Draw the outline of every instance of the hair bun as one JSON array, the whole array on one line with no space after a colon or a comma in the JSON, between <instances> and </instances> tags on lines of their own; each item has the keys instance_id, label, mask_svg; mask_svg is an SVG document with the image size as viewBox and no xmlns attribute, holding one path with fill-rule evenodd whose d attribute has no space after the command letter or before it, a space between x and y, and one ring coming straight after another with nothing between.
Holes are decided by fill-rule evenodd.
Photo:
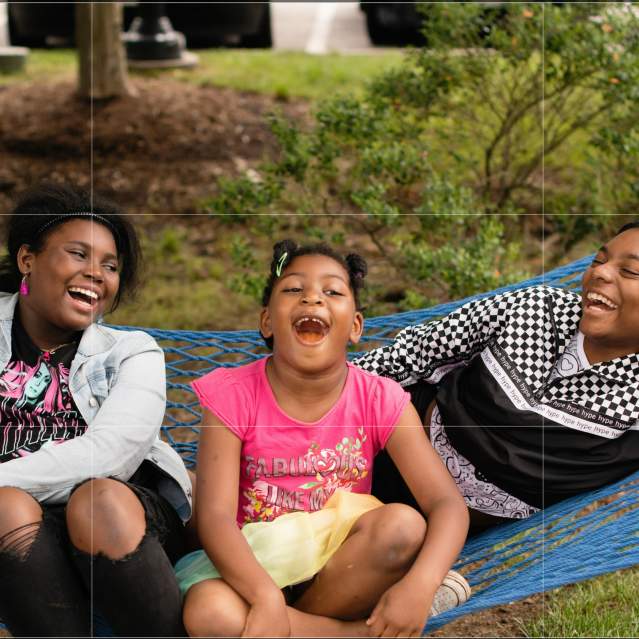
<instances>
[{"instance_id":1,"label":"hair bun","mask_svg":"<svg viewBox=\"0 0 639 639\"><path fill-rule=\"evenodd\" d=\"M345 260L353 277L359 280L363 280L366 276L368 272L368 267L366 261L363 257L355 253L351 253L346 256Z\"/></svg>"}]
</instances>

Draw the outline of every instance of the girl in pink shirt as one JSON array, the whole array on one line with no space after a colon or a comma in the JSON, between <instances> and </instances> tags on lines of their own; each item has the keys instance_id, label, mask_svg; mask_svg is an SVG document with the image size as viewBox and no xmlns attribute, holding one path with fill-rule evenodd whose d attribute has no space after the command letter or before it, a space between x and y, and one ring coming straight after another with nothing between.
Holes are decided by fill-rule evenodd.
<instances>
[{"instance_id":1,"label":"girl in pink shirt","mask_svg":"<svg viewBox=\"0 0 639 639\"><path fill-rule=\"evenodd\" d=\"M467 509L448 472L429 443L407 393L393 381L367 373L347 363L347 344L359 342L364 325L358 298L367 269L363 258L352 254L344 258L325 245L301 247L288 240L275 245L270 277L264 292L259 328L273 355L239 368L218 368L193 384L204 410L198 458L197 526L204 550L222 579L204 579L188 588L184 606L184 624L191 636L420 636L435 594L464 543L468 525ZM315 577L285 592L258 560L244 533L252 527L267 533L299 511L308 511L315 520L344 496L354 504L364 504ZM384 505L369 496L374 455L385 447L413 492L429 524L420 513L403 504Z\"/></svg>"}]
</instances>

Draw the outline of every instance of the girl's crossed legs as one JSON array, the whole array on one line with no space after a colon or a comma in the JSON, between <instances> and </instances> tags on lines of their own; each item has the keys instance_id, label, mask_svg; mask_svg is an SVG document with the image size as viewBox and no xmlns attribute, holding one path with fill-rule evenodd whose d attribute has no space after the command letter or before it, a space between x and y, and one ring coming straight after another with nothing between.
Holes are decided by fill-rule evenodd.
<instances>
[{"instance_id":1,"label":"girl's crossed legs","mask_svg":"<svg viewBox=\"0 0 639 639\"><path fill-rule=\"evenodd\" d=\"M313 580L300 597L287 607L292 636L368 636L366 620L384 592L406 574L423 545L426 531L426 521L417 511L403 504L388 504L367 512L358 519L344 542ZM221 579L209 579L196 584L186 594L183 616L185 626L190 636L241 636L249 610L249 604Z\"/></svg>"}]
</instances>

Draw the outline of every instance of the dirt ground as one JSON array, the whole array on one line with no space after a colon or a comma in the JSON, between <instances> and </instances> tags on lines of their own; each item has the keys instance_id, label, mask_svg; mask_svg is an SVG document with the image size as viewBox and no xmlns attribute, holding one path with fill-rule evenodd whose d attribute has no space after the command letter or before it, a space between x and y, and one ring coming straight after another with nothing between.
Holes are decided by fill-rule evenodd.
<instances>
[{"instance_id":1,"label":"dirt ground","mask_svg":"<svg viewBox=\"0 0 639 639\"><path fill-rule=\"evenodd\" d=\"M448 624L437 630L426 635L430 637L526 637L522 629L522 623L541 617L543 613L543 593L516 602L498 606L473 614L462 617Z\"/></svg>"},{"instance_id":2,"label":"dirt ground","mask_svg":"<svg viewBox=\"0 0 639 639\"><path fill-rule=\"evenodd\" d=\"M138 96L91 104L76 97L74 84L64 82L0 86L0 212L7 212L16 193L41 180L69 181L87 187L92 181L96 190L116 201L132 213L190 214L196 211L198 201L212 193L215 181L220 175L233 176L256 164L275 143L265 121L265 114L280 109L290 118L303 118L310 108L305 101L280 102L267 96L205 86L193 86L175 81L139 78L132 81Z\"/></svg>"}]
</instances>

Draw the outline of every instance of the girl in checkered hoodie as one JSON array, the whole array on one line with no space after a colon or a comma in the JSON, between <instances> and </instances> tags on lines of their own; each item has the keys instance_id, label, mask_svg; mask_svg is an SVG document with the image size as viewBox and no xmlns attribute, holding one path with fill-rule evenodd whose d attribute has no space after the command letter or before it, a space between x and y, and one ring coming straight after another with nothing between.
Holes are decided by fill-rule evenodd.
<instances>
[{"instance_id":1,"label":"girl in checkered hoodie","mask_svg":"<svg viewBox=\"0 0 639 639\"><path fill-rule=\"evenodd\" d=\"M472 527L479 528L504 520L528 517L539 509L563 499L616 481L639 469L639 221L625 226L599 250L583 277L581 294L569 289L537 286L472 301L440 320L403 329L391 345L374 350L354 362L363 369L396 379L410 392L433 445L454 478L470 510ZM372 491L385 501L411 501L389 458L380 459Z\"/></svg>"}]
</instances>

